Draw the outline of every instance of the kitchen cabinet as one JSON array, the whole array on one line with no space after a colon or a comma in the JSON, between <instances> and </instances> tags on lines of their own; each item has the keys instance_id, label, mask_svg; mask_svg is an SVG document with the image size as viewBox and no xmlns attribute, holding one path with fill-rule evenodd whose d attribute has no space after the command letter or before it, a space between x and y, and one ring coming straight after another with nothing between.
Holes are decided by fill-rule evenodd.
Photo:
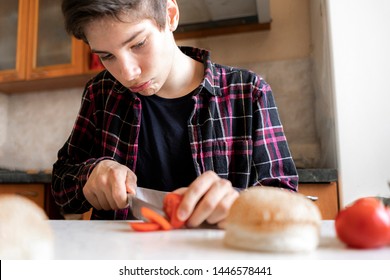
<instances>
[{"instance_id":1,"label":"kitchen cabinet","mask_svg":"<svg viewBox=\"0 0 390 280\"><path fill-rule=\"evenodd\" d=\"M299 184L299 192L305 195L310 196L317 198L315 203L319 208L322 215L322 219L326 220L331 219L335 219L336 216L339 210L339 199L337 182L331 182L327 183L305 183Z\"/></svg>"},{"instance_id":2,"label":"kitchen cabinet","mask_svg":"<svg viewBox=\"0 0 390 280\"><path fill-rule=\"evenodd\" d=\"M42 184L1 184L0 187L0 194L13 194L20 195L29 199L36 203L37 205L43 209L45 208L45 196L44 185Z\"/></svg>"},{"instance_id":3,"label":"kitchen cabinet","mask_svg":"<svg viewBox=\"0 0 390 280\"><path fill-rule=\"evenodd\" d=\"M0 194L14 194L23 196L33 201L40 207L44 209L49 219L64 219L63 215L60 212L59 207L55 203L52 197L50 184L38 183L0 183Z\"/></svg>"},{"instance_id":4,"label":"kitchen cabinet","mask_svg":"<svg viewBox=\"0 0 390 280\"><path fill-rule=\"evenodd\" d=\"M0 61L0 92L10 92L25 91L33 89L49 89L53 87L72 86L65 77L75 76L79 77L84 74L91 75L88 70L89 58L88 48L85 43L67 34L65 30L61 10L61 0L20 0L16 1L1 1L0 6L0 25L8 27L0 29L0 50L2 54ZM88 77L81 77L84 81Z\"/></svg>"},{"instance_id":5,"label":"kitchen cabinet","mask_svg":"<svg viewBox=\"0 0 390 280\"><path fill-rule=\"evenodd\" d=\"M27 49L26 47L27 37L27 30L28 4L29 4L28 0L21 0L17 1L1 1L0 4L0 51L1 55L0 60L0 82L21 80L25 78Z\"/></svg>"},{"instance_id":6,"label":"kitchen cabinet","mask_svg":"<svg viewBox=\"0 0 390 280\"><path fill-rule=\"evenodd\" d=\"M269 0L218 0L208 1L201 0L197 1L189 0L178 0L180 15L180 19L178 27L174 34L176 40L213 36L256 31L270 30L271 25L270 6Z\"/></svg>"},{"instance_id":7,"label":"kitchen cabinet","mask_svg":"<svg viewBox=\"0 0 390 280\"><path fill-rule=\"evenodd\" d=\"M0 93L10 93L52 90L75 87L83 87L88 80L102 69L101 65L92 71L89 64L94 63L88 47L85 43L70 36L65 31L61 9L61 0L14 0L14 1L0 1L0 54ZM201 23L181 24L175 34L176 40L200 37L222 35L235 33L257 31L270 29L269 5L268 0L257 0L261 9L256 14L257 20L248 22L240 17L235 17L218 21L207 22L204 29L205 23ZM179 3L182 7L184 23L186 23L185 14L193 15L192 6L186 7L194 1L186 1L186 3ZM214 2L214 5L227 5L227 3ZM217 7L215 11L224 11ZM235 6L227 10L235 10ZM194 4L200 6L199 2Z\"/></svg>"},{"instance_id":8,"label":"kitchen cabinet","mask_svg":"<svg viewBox=\"0 0 390 280\"><path fill-rule=\"evenodd\" d=\"M27 57L28 61L26 75L26 79L32 79L58 77L83 73L84 69L86 65L83 60L84 44L83 42L72 37L65 31L61 9L61 4L62 0L29 0L28 28L28 42Z\"/></svg>"}]
</instances>

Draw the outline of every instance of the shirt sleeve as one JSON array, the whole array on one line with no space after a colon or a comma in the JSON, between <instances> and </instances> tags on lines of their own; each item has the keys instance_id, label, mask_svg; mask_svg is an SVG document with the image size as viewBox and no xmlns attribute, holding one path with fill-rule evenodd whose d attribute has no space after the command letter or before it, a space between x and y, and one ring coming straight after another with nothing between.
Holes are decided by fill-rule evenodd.
<instances>
[{"instance_id":1,"label":"shirt sleeve","mask_svg":"<svg viewBox=\"0 0 390 280\"><path fill-rule=\"evenodd\" d=\"M52 192L55 202L63 209L64 213L83 213L87 211L92 207L85 197L82 190L87 180L89 175L97 163L105 159L112 159L107 157L93 158L95 129L94 118L94 106L87 86L82 97L81 106L77 118L70 136L58 153L57 161L53 164L52 181Z\"/></svg>"},{"instance_id":2,"label":"shirt sleeve","mask_svg":"<svg viewBox=\"0 0 390 280\"><path fill-rule=\"evenodd\" d=\"M271 88L262 78L258 77L256 84L254 93L253 112L253 144L252 181L256 185L274 186L288 189L292 191L297 191L298 179L297 171L292 157L289 148L287 141L275 102Z\"/></svg>"}]
</instances>

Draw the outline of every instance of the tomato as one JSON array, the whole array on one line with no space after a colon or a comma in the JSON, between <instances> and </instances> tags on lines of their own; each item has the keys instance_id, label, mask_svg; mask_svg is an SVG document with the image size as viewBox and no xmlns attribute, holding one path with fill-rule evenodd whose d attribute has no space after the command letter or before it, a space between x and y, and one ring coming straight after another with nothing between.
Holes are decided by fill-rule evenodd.
<instances>
[{"instance_id":1,"label":"tomato","mask_svg":"<svg viewBox=\"0 0 390 280\"><path fill-rule=\"evenodd\" d=\"M183 196L175 193L169 193L165 195L163 202L163 209L169 221L162 216L156 212L146 207L141 207L141 214L150 222L129 222L130 227L135 231L144 232L164 230L178 229L184 227L185 221L178 220L177 214L177 210L182 200Z\"/></svg>"},{"instance_id":2,"label":"tomato","mask_svg":"<svg viewBox=\"0 0 390 280\"><path fill-rule=\"evenodd\" d=\"M130 227L135 231L144 232L161 230L161 226L157 223L151 222L129 222Z\"/></svg>"},{"instance_id":3,"label":"tomato","mask_svg":"<svg viewBox=\"0 0 390 280\"><path fill-rule=\"evenodd\" d=\"M163 203L164 211L169 218L171 223L172 227L176 229L180 228L184 226L185 222L178 219L177 214L177 210L182 200L182 195L175 193L169 193L165 195Z\"/></svg>"},{"instance_id":4,"label":"tomato","mask_svg":"<svg viewBox=\"0 0 390 280\"><path fill-rule=\"evenodd\" d=\"M384 246L390 243L390 209L384 205L381 201L373 197L365 197L357 200L351 205L341 210L336 217L335 224L336 233L339 239L350 247L357 248L375 248Z\"/></svg>"},{"instance_id":5,"label":"tomato","mask_svg":"<svg viewBox=\"0 0 390 280\"><path fill-rule=\"evenodd\" d=\"M164 219L166 218L162 216L153 210L146 207L141 207L141 212L144 217L150 221L150 223L154 223L158 224L161 228L163 230L171 230L172 228L172 227L168 220Z\"/></svg>"}]
</instances>

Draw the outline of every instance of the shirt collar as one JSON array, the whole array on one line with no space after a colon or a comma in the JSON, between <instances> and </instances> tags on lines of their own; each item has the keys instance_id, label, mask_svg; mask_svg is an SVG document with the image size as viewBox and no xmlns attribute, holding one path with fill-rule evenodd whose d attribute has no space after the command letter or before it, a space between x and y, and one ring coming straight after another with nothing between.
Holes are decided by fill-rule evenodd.
<instances>
[{"instance_id":1,"label":"shirt collar","mask_svg":"<svg viewBox=\"0 0 390 280\"><path fill-rule=\"evenodd\" d=\"M220 96L221 93L218 81L219 81L219 75L215 65L211 62L210 53L208 50L198 48L182 46L180 48L183 53L192 58L198 61L203 62L205 69L204 78L201 84L200 83L200 88L199 92L201 92L203 88L207 90L210 94L216 96Z\"/></svg>"}]
</instances>

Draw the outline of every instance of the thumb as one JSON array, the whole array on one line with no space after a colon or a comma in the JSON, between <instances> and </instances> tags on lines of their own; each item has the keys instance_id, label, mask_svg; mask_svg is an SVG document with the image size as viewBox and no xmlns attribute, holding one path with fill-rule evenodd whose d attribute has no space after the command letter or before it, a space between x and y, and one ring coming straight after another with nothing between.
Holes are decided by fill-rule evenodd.
<instances>
[{"instance_id":1,"label":"thumb","mask_svg":"<svg viewBox=\"0 0 390 280\"><path fill-rule=\"evenodd\" d=\"M186 187L182 187L180 188L179 188L173 191L173 193L178 193L176 194L184 195L188 188Z\"/></svg>"},{"instance_id":2,"label":"thumb","mask_svg":"<svg viewBox=\"0 0 390 280\"><path fill-rule=\"evenodd\" d=\"M126 176L126 183L125 181L126 188L126 192L130 194L135 195L136 193L137 183L137 179L135 174L130 170L128 170Z\"/></svg>"}]
</instances>

